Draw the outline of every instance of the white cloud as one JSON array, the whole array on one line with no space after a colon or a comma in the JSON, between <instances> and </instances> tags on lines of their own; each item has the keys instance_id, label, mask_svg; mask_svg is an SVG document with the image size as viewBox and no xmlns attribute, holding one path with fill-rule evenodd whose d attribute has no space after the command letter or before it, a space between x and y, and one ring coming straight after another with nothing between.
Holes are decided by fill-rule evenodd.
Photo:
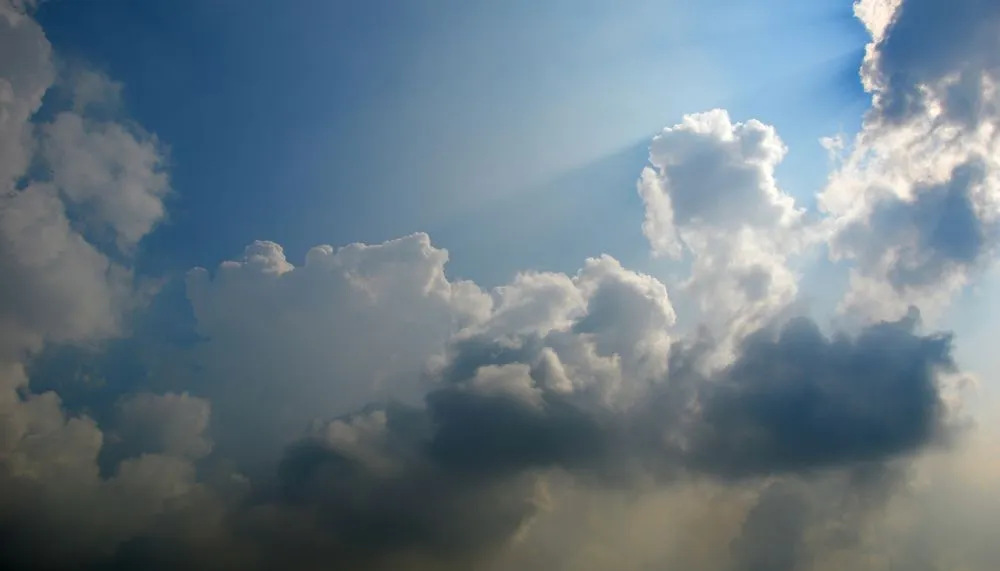
<instances>
[{"instance_id":1,"label":"white cloud","mask_svg":"<svg viewBox=\"0 0 1000 571\"><path fill-rule=\"evenodd\" d=\"M948 2L933 0L872 1L860 0L854 9L874 36L867 48L861 75L866 89L872 93L873 104L857 137L820 197L821 208L829 215L832 258L852 260L851 287L841 307L867 319L897 316L912 304L936 313L983 268L991 263L996 250L1000 212L1000 119L997 87L1000 76L1000 41L996 32L1000 21L1000 9L996 3L971 0Z\"/></svg>"},{"instance_id":2,"label":"white cloud","mask_svg":"<svg viewBox=\"0 0 1000 571\"><path fill-rule=\"evenodd\" d=\"M477 366L508 364L512 362L530 363L534 380L547 388L569 393L588 394L608 403L632 398L640 386L665 375L676 316L665 286L655 278L625 269L616 259L606 256L586 260L582 269L573 276L556 273L526 273L516 276L512 282L494 289L495 307L487 319L458 333L449 352L434 359L445 359L451 371L443 373L446 378L471 374ZM456 362L452 350L467 354ZM443 374L432 366L432 374Z\"/></svg>"},{"instance_id":3,"label":"white cloud","mask_svg":"<svg viewBox=\"0 0 1000 571\"><path fill-rule=\"evenodd\" d=\"M737 338L759 325L796 296L798 277L788 266L789 258L805 247L808 236L804 229L803 214L795 205L793 199L778 188L773 172L788 150L772 127L755 120L734 124L725 110L716 110L684 117L681 123L665 129L655 137L650 148L650 165L643 170L638 189L646 208L643 230L656 254L679 258L687 252L691 258L691 276L683 286L698 303L706 320L725 335L734 334Z\"/></svg>"},{"instance_id":4,"label":"white cloud","mask_svg":"<svg viewBox=\"0 0 1000 571\"><path fill-rule=\"evenodd\" d=\"M123 267L115 264L73 229L56 189L46 183L37 183L19 191L7 191L0 199L0 264L5 278L2 288L4 294L0 302L0 335L4 342L0 352L5 358L16 359L26 351L38 351L44 341L85 343L110 337L119 330L123 311L129 306L131 289L129 272Z\"/></svg>"},{"instance_id":5,"label":"white cloud","mask_svg":"<svg viewBox=\"0 0 1000 571\"><path fill-rule=\"evenodd\" d=\"M773 128L754 120L744 123L732 123L726 111L718 109L704 113L685 116L680 124L666 128L653 139L650 150L650 166L644 172L640 193L651 202L657 198L656 207L648 210L645 232L659 254L680 255L685 233L702 227L737 229L743 227L770 229L775 226L792 224L797 216L792 199L777 189L773 171L788 151Z\"/></svg>"},{"instance_id":6,"label":"white cloud","mask_svg":"<svg viewBox=\"0 0 1000 571\"><path fill-rule=\"evenodd\" d=\"M220 444L231 448L236 442L250 447L245 453L270 454L299 435L308 421L343 414L375 401L389 398L413 401L424 391L419 373L427 357L441 350L454 332L488 314L491 300L472 283L448 281L443 272L448 252L432 246L427 235L417 234L378 245L353 244L336 250L326 245L309 250L303 266L289 264L280 245L260 241L247 248L241 261L225 262L212 277L205 269L193 270L188 277L188 294L198 321L198 332L208 340L195 350L194 360L202 368L203 382L197 390L219 403L213 413L236 432L220 436Z\"/></svg>"},{"instance_id":7,"label":"white cloud","mask_svg":"<svg viewBox=\"0 0 1000 571\"><path fill-rule=\"evenodd\" d=\"M166 176L161 172L162 156L153 138L137 138L129 127L115 122L93 120L72 112L59 113L51 122L39 124L33 121L43 96L55 80L51 48L38 24L20 10L23 6L6 3L0 8L0 50L18 57L4 57L0 67L0 201L0 266L5 277L0 302L0 357L18 360L26 352L39 350L43 341L82 343L104 339L119 332L123 313L131 307L133 295L132 277L127 265L109 260L104 241L80 232L79 223L109 225L111 239L124 248L134 246L164 215L162 198L168 190ZM33 161L43 161L48 168L28 170ZM90 87L88 98L101 91Z\"/></svg>"},{"instance_id":8,"label":"white cloud","mask_svg":"<svg viewBox=\"0 0 1000 571\"><path fill-rule=\"evenodd\" d=\"M0 513L5 522L19 522L11 539L32 537L38 526L52 525L75 535L74 539L42 555L31 553L55 566L73 557L76 549L92 549L94 540L104 548L135 532L131 522L142 510L119 509L118 489L146 489L147 516L163 507L161 500L175 493L182 480L193 482L194 467L183 457L205 453L197 442L206 423L167 405L171 397L150 397L142 414L164 421L159 428L166 453L177 453L179 457L148 455L122 463L116 477L102 479L98 459L107 439L94 419L64 411L62 399L56 392L34 393L25 366L48 344L94 345L121 334L125 317L138 301L127 253L164 215L162 200L169 188L160 168L163 155L153 139L122 123L88 118L84 107L62 113L47 123L37 117L44 94L57 82L50 44L36 21L23 11L34 3L0 0L0 118L0 309L0 477L4 490ZM92 81L82 97L92 102L102 93ZM106 240L92 232L91 224L107 225ZM16 567L21 556L11 550L3 557ZM117 243L122 251L109 257L108 243ZM128 410L135 412L140 401L133 401Z\"/></svg>"},{"instance_id":9,"label":"white cloud","mask_svg":"<svg viewBox=\"0 0 1000 571\"><path fill-rule=\"evenodd\" d=\"M303 266L292 266L279 245L260 241L248 247L242 260L223 263L213 277L205 270L193 270L188 277L188 292L204 342L190 354L198 379L197 392L211 398L221 431L239 427L236 432L218 435L221 446L238 457L272 454L300 435L308 422L351 412L370 403L390 399L414 403L433 387L420 371L435 372L434 363L439 362L452 339L472 341L538 337L550 339L551 346L537 364L555 374L572 374L575 382L610 393L620 389L622 376L651 379L665 373L674 315L665 287L654 278L625 270L616 260L606 256L588 261L578 274L526 273L488 294L470 282L450 281L443 273L448 253L431 245L426 235L418 234L377 245L354 244L335 250L327 245L311 249Z\"/></svg>"},{"instance_id":10,"label":"white cloud","mask_svg":"<svg viewBox=\"0 0 1000 571\"><path fill-rule=\"evenodd\" d=\"M164 155L155 137L144 134L138 128L112 122L93 121L74 113L61 113L51 122L42 126L42 155L52 173L52 182L80 212L82 219L94 227L95 232L111 230L119 248L127 252L165 216L163 200L169 190L168 179L163 169Z\"/></svg>"}]
</instances>

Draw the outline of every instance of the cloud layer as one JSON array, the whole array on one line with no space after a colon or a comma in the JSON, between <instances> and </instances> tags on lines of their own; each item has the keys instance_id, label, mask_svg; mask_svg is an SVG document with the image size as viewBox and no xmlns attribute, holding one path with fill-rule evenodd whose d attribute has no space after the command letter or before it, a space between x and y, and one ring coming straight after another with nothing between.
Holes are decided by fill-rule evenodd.
<instances>
[{"instance_id":1,"label":"cloud layer","mask_svg":"<svg viewBox=\"0 0 1000 571\"><path fill-rule=\"evenodd\" d=\"M993 262L996 239L998 10L987 1L859 0L854 9L872 35L860 73L873 105L820 195L820 212L809 212L781 190L774 171L788 151L774 129L758 121L735 122L724 109L689 115L656 136L638 182L652 254L675 259L688 277L675 283L628 269L607 254L588 259L572 274L526 271L493 290L447 276L448 253L421 232L376 245L317 246L296 266L275 242L255 241L235 260L189 271L183 287L195 323L190 344L145 338L130 327L155 295L133 269L138 246L166 216L165 198L172 192L163 143L122 115L121 84L88 69L59 74L46 35L20 2L0 0L0 52L18 55L0 61L0 419L0 562L8 569L414 569L701 569L723 571L818 571L899 563L985 571L1000 553L974 530L997 524L996 465L980 462L956 393L969 381L956 362L953 334L925 330L919 315L937 310ZM820 248L849 265L850 286L840 307L861 323L853 332L829 331L797 307L801 258ZM86 355L134 354L142 372L41 366L59 349ZM678 294L696 302L695 324L680 324L674 306ZM72 96L52 102L42 97L54 88Z\"/></svg>"}]
</instances>

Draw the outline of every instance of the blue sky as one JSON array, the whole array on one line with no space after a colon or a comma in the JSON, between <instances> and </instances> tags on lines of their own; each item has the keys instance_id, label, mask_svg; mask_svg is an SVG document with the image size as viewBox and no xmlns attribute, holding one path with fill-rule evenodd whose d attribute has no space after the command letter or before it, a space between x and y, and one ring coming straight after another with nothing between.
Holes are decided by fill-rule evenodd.
<instances>
[{"instance_id":1,"label":"blue sky","mask_svg":"<svg viewBox=\"0 0 1000 571\"><path fill-rule=\"evenodd\" d=\"M169 221L144 242L140 265L158 272L212 264L239 253L250 240L266 238L283 244L293 260L314 244L380 241L419 230L453 253L450 272L493 285L528 267L569 271L585 257L607 252L635 265L649 261L637 224L642 212L633 184L645 160L649 137L684 114L722 106L737 120L756 118L775 125L792 151L778 172L784 188L808 201L822 183L828 163L818 138L855 129L867 101L856 78L866 34L845 3L713 0L695 7L679 2L465 2L419 3L300 0L281 10L270 2L151 2L55 2L42 5L38 17L58 53L89 62L125 84L124 103L130 115L169 145L173 188Z\"/></svg>"}]
</instances>

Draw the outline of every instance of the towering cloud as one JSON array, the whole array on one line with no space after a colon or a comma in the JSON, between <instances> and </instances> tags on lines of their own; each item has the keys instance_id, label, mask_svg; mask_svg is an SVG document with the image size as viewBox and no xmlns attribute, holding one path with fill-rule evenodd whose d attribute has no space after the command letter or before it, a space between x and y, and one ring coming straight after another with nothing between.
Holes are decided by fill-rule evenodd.
<instances>
[{"instance_id":1,"label":"towering cloud","mask_svg":"<svg viewBox=\"0 0 1000 571\"><path fill-rule=\"evenodd\" d=\"M647 210L643 230L656 254L678 258L690 253L691 277L684 287L693 292L707 320L720 329L740 336L763 324L773 313L796 295L798 276L788 266L789 257L805 246L802 211L796 208L793 199L778 189L773 172L788 151L773 128L756 120L734 124L724 109L686 116L681 123L665 129L653 139L650 149L650 166L643 171L638 188Z\"/></svg>"}]
</instances>

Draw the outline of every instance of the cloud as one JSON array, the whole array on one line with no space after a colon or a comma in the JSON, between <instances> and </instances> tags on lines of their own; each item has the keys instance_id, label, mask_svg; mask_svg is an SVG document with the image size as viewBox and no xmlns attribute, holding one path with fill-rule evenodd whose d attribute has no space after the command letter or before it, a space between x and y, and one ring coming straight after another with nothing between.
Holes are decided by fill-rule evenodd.
<instances>
[{"instance_id":1,"label":"cloud","mask_svg":"<svg viewBox=\"0 0 1000 571\"><path fill-rule=\"evenodd\" d=\"M777 329L765 328L746 338L731 365L704 375L699 362L712 352L706 344L675 344L671 353L671 369L665 380L640 385L638 398L609 401L603 393L548 381L548 370L533 363L549 359L572 364L577 375L584 378L599 375L601 363L577 363L563 353L560 333L518 341L500 340L487 349L483 340L459 342L451 358L460 368L449 368L445 377L454 387L430 393L428 407L444 435L449 434L447 456L471 462L493 462L487 450L514 453L518 441L531 442L547 453L529 448L521 466L582 464L591 470L620 467L633 460L643 468L659 464L735 478L870 461L915 451L947 436L947 410L941 399L939 382L955 371L949 336L916 335L914 317L870 327L854 339L842 336L827 339L810 320L799 318ZM892 403L870 406L871 401Z\"/></svg>"},{"instance_id":2,"label":"cloud","mask_svg":"<svg viewBox=\"0 0 1000 571\"><path fill-rule=\"evenodd\" d=\"M53 82L55 70L51 60L51 48L40 26L20 10L17 3L12 4L6 0L0 6L0 47L4 53L20 55L6 58L0 65L0 151L0 180L6 185L25 171L31 158L31 128L28 122L41 105L43 95Z\"/></svg>"},{"instance_id":3,"label":"cloud","mask_svg":"<svg viewBox=\"0 0 1000 571\"><path fill-rule=\"evenodd\" d=\"M789 258L804 246L803 214L792 198L778 188L773 172L788 151L773 128L756 120L734 124L726 111L718 109L684 117L681 123L665 129L652 140L649 165L643 171L637 187L645 205L644 231L655 254L679 258L686 253L691 255L691 276L682 287L693 295L706 319L718 329L733 332L737 337L759 326L796 295L798 276L788 265Z\"/></svg>"},{"instance_id":4,"label":"cloud","mask_svg":"<svg viewBox=\"0 0 1000 571\"><path fill-rule=\"evenodd\" d=\"M4 340L0 353L7 359L19 359L24 352L37 351L43 342L88 342L108 338L120 330L123 312L132 305L135 292L127 261L119 260L116 251L107 249L107 240L81 229L80 225L106 224L111 243L130 248L164 216L162 198L168 189L158 148L117 122L93 120L73 112L63 112L47 123L33 121L44 95L56 82L50 45L36 22L7 2L0 11L1 40L7 45L4 53L20 54L15 58L6 58L0 73L0 118L3 122L0 162L0 264L5 276L0 303L0 338Z\"/></svg>"},{"instance_id":5,"label":"cloud","mask_svg":"<svg viewBox=\"0 0 1000 571\"><path fill-rule=\"evenodd\" d=\"M699 384L707 387L691 453L695 464L728 476L786 470L807 470L818 466L861 463L909 453L946 437L947 411L941 396L948 374L957 372L948 335L917 336L914 315L897 322L882 323L864 329L855 340L842 335L827 339L814 323L801 318L788 322L777 335L764 330L748 337L737 360L715 378Z\"/></svg>"},{"instance_id":6,"label":"cloud","mask_svg":"<svg viewBox=\"0 0 1000 571\"><path fill-rule=\"evenodd\" d=\"M123 333L126 315L143 298L130 268L128 255L107 245L134 246L164 215L161 199L169 187L163 174L149 175L162 163L158 148L147 145L123 124L66 111L48 122L38 115L44 95L58 83L50 45L37 22L23 11L29 4L0 2L0 48L7 55L0 64L0 270L0 381L0 528L8 548L1 557L6 568L61 568L113 547L173 498L196 486L193 466L183 458L145 452L120 464L112 477L102 478L98 461L106 435L93 419L66 411L57 392L35 393L25 366L48 345L69 344L92 347ZM86 230L89 223L107 224L107 240ZM68 538L49 549L41 547L54 532ZM170 434L192 437L197 425Z\"/></svg>"},{"instance_id":7,"label":"cloud","mask_svg":"<svg viewBox=\"0 0 1000 571\"><path fill-rule=\"evenodd\" d=\"M122 564L133 556L145 560L164 550L176 557L191 550L192 559L179 564L210 567L230 549L249 549L247 568L309 568L313 561L364 568L462 568L476 561L503 561L527 539L555 507L548 487L571 473L582 490L640 489L645 475L680 486L702 473L752 490L756 474L789 479L780 500L770 491L751 504L750 521L767 523L746 524L733 553L746 569L818 548L812 540L760 535L765 528L778 533L789 509L796 521L821 530L829 519L849 516L845 503L852 496L864 507L874 480L860 477L896 455L921 450L943 426L932 369L949 366L948 340L914 335L911 322L879 325L857 339L828 340L818 335L800 342L796 323L784 328L784 335L748 342L738 362L717 378L696 383L694 418L673 418L663 400L676 394L666 386L660 397L610 405L591 392L546 387L531 366L520 362L474 366L470 375L445 377L421 405L378 407L344 416L316 426L311 436L288 447L272 478L259 480L198 543L173 533L123 545L112 558ZM839 362L821 389L809 384L802 391L795 379L771 381L773 370L801 368L807 380L832 362ZM901 392L899 411L882 416L863 406L884 391ZM746 391L759 394L734 409L730 380ZM897 339L898 351L878 351L885 338ZM805 408L805 421L789 417L788 406ZM816 468L834 469L833 476L810 476ZM866 371L874 376L853 382L851 375ZM719 445L744 439L745 447ZM804 392L815 396L812 405L801 396ZM915 407L926 414L906 414ZM753 364L766 361L768 371ZM669 429L677 439L664 438Z\"/></svg>"},{"instance_id":8,"label":"cloud","mask_svg":"<svg viewBox=\"0 0 1000 571\"><path fill-rule=\"evenodd\" d=\"M953 3L936 0L861 0L856 3L856 11L873 32L873 44L868 48L862 73L866 87L875 93L874 113L878 121L901 123L936 112L931 108L940 106L941 119L973 127L981 123L986 115L996 116L997 100L993 88L1000 72L1000 43L995 32L1000 20L1000 8L988 0L961 0Z\"/></svg>"},{"instance_id":9,"label":"cloud","mask_svg":"<svg viewBox=\"0 0 1000 571\"><path fill-rule=\"evenodd\" d=\"M997 244L998 180L998 103L996 86L1000 70L999 47L995 31L1000 21L1000 11L993 2L916 0L892 1L860 0L854 9L872 34L860 75L865 87L872 95L872 108L865 117L863 127L820 196L821 207L829 216L832 258L857 262L851 271L851 287L842 306L853 314L878 318L902 315L910 304L917 304L929 312L939 310L978 273L990 264Z\"/></svg>"},{"instance_id":10,"label":"cloud","mask_svg":"<svg viewBox=\"0 0 1000 571\"><path fill-rule=\"evenodd\" d=\"M756 121L733 124L727 112L718 108L705 113L686 116L680 124L667 128L654 138L650 150L650 166L644 173L643 185L640 190L650 207L644 230L657 253L679 255L685 229L701 226L732 229L744 226L768 228L795 219L792 200L778 190L774 178L774 169L788 151L773 128Z\"/></svg>"},{"instance_id":11,"label":"cloud","mask_svg":"<svg viewBox=\"0 0 1000 571\"><path fill-rule=\"evenodd\" d=\"M450 282L443 273L448 252L432 246L426 234L416 234L379 245L354 244L336 250L326 245L310 249L302 266L289 264L280 245L261 241L247 247L242 260L223 263L212 277L206 270L194 269L187 277L187 289L197 322L198 333L206 339L189 356L199 381L198 391L212 400L221 429L218 435L219 446L237 457L262 454L270 459L299 435L309 422L351 412L373 401L392 399L413 402L424 392L418 373L431 355L442 350L452 332L489 312L490 298L471 282Z\"/></svg>"},{"instance_id":12,"label":"cloud","mask_svg":"<svg viewBox=\"0 0 1000 571\"><path fill-rule=\"evenodd\" d=\"M52 173L52 184L59 188L73 207L81 210L83 219L94 227L95 232L110 230L121 250L129 250L165 216L163 199L169 190L168 178L163 170L164 156L155 138L124 124L92 121L76 113L65 112L60 114L51 122L42 127L42 156Z\"/></svg>"},{"instance_id":13,"label":"cloud","mask_svg":"<svg viewBox=\"0 0 1000 571\"><path fill-rule=\"evenodd\" d=\"M787 151L774 129L756 120L735 124L724 110L687 116L655 137L638 187L645 204L645 231L655 253L691 263L679 290L698 302L705 327L690 333L679 324L670 285L601 254L572 273L525 271L493 290L447 275L448 253L422 232L377 244L314 247L299 263L276 242L254 241L237 259L188 273L184 285L196 329L191 344L133 338L138 369L132 381L76 386L35 377L46 350L67 345L97 352L127 333L146 296L132 269L137 245L163 221L170 188L164 144L121 115L122 85L88 69L57 75L45 35L20 4L0 3L0 44L19 56L0 63L0 272L0 540L0 564L11 569L488 569L703 569L715 571L821 571L859 567L877 559L992 568L996 547L962 522L995 523L997 511L983 442L970 449L963 410L951 397L966 380L955 359L954 335L924 330L917 310L945 299L991 261L995 246L992 58L970 53L994 39L924 26L945 3L859 1L856 10L873 34L862 75L874 101L864 127L821 195L825 219L814 220L777 186L774 171ZM854 281L845 306L872 310L853 333L831 332L789 308L800 290L796 258L824 236L834 257L850 262ZM993 6L966 2L948 5L975 22L993 22ZM944 45L930 62L911 54L919 30ZM57 85L73 95L50 113L38 114L44 94ZM90 411L83 408L90 385L107 403ZM974 83L982 96L961 105L957 94ZM961 546L963 561L946 562L948 544Z\"/></svg>"},{"instance_id":14,"label":"cloud","mask_svg":"<svg viewBox=\"0 0 1000 571\"><path fill-rule=\"evenodd\" d=\"M209 424L211 410L208 401L185 394L158 394L142 393L129 397L119 404L121 417L118 426L122 438L132 443L137 450L165 454L182 458L200 458L209 454L213 445L204 436Z\"/></svg>"}]
</instances>

